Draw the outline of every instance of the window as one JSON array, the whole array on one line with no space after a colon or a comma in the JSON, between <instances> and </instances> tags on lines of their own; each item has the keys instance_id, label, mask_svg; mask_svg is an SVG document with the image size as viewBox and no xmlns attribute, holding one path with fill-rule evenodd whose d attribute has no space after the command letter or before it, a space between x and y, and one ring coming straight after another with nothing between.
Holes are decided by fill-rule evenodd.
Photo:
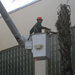
<instances>
[{"instance_id":1,"label":"window","mask_svg":"<svg viewBox=\"0 0 75 75\"><path fill-rule=\"evenodd\" d=\"M7 11L8 12L12 12L22 8L35 2L40 1L38 0L1 0L2 3Z\"/></svg>"}]
</instances>

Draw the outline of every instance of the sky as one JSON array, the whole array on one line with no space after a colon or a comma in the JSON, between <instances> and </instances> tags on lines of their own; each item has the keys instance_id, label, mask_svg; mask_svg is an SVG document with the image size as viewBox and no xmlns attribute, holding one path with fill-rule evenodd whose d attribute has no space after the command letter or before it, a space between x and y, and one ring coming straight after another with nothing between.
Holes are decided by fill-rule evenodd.
<instances>
[{"instance_id":1,"label":"sky","mask_svg":"<svg viewBox=\"0 0 75 75\"><path fill-rule=\"evenodd\" d=\"M36 1L34 0L1 0L1 1L6 9L8 11L6 12L15 11L15 9L17 9L24 6L33 1Z\"/></svg>"}]
</instances>

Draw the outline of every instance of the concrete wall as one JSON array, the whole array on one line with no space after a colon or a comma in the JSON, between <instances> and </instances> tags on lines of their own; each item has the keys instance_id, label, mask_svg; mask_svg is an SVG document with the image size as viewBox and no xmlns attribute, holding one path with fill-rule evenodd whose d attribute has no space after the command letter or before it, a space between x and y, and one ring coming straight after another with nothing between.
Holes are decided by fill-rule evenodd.
<instances>
[{"instance_id":1,"label":"concrete wall","mask_svg":"<svg viewBox=\"0 0 75 75\"><path fill-rule=\"evenodd\" d=\"M29 34L29 31L31 28L36 22L36 18L39 16L40 16L43 18L43 22L42 25L52 29L52 31L56 31L55 25L57 18L57 9L58 11L57 7L62 3L62 4L67 2L67 0L40 0L40 1L26 7L10 14L11 17L19 31L23 36L24 34L24 36ZM2 18L0 18L0 50L1 50L12 47L13 46L18 45L18 44L10 31L6 24ZM74 5L75 1L73 0L69 0L69 3L71 7L72 13L71 17L72 25L73 27L75 23L74 19L75 17L75 3ZM35 70L36 75L44 75L42 71L41 73L42 70L45 71L43 67L38 68L40 69L36 68L36 72ZM40 61L36 62L36 66L34 67L38 67L40 65L41 67L41 65L45 67L44 64L45 66L45 60L44 62L42 61L38 62Z\"/></svg>"}]
</instances>

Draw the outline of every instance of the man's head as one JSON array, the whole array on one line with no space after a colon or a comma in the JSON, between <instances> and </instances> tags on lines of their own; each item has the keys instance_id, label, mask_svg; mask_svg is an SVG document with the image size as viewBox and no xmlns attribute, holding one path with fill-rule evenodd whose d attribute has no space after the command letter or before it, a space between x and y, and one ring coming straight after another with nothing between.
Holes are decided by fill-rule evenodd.
<instances>
[{"instance_id":1,"label":"man's head","mask_svg":"<svg viewBox=\"0 0 75 75\"><path fill-rule=\"evenodd\" d=\"M38 17L37 20L38 22L42 23L43 20L42 17Z\"/></svg>"}]
</instances>

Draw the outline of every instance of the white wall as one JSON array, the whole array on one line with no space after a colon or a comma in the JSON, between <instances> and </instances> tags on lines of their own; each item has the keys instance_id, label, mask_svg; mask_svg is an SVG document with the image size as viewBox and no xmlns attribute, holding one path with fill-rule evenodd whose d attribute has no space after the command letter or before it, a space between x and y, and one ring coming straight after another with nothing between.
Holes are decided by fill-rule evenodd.
<instances>
[{"instance_id":1,"label":"white wall","mask_svg":"<svg viewBox=\"0 0 75 75\"><path fill-rule=\"evenodd\" d=\"M29 34L29 31L31 28L36 22L36 18L39 16L41 16L43 18L43 22L42 25L48 27L52 29L52 31L56 31L55 25L57 18L57 9L58 11L57 7L62 3L62 4L67 2L67 0L40 0L40 1L26 7L15 12L10 14L11 17L19 31L23 36L24 34L24 36ZM2 18L0 18L0 50L1 50L14 46L18 44L10 31L6 24ZM74 12L75 14L75 3L74 5L75 1L75 0L69 0L69 3L71 7L72 13L71 17L72 25L72 26L75 25L75 21L74 20L75 16ZM38 71L39 72L35 71L36 73L36 75L44 75L41 71L41 70L45 71L44 70L41 66L39 69L37 67ZM43 63L43 67L45 64L42 62L40 60L40 63L36 63L36 66L38 66L42 64Z\"/></svg>"}]
</instances>

